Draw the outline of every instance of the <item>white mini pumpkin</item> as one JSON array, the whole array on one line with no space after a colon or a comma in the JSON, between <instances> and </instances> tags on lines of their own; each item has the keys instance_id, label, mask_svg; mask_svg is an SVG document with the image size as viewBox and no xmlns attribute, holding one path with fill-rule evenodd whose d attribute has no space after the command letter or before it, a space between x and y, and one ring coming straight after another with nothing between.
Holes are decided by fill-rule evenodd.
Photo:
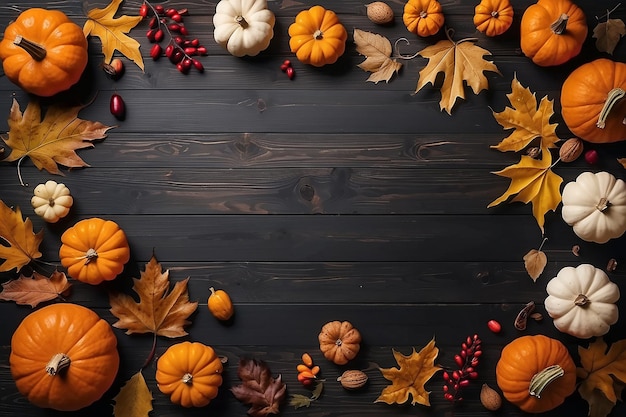
<instances>
[{"instance_id":1,"label":"white mini pumpkin","mask_svg":"<svg viewBox=\"0 0 626 417\"><path fill-rule=\"evenodd\" d=\"M622 236L626 230L626 183L620 179L616 179L612 174L605 172L594 173L590 172L582 172L576 180L567 184L564 188L562 194L562 219L573 228L575 234L585 241L604 243L611 239Z\"/></svg>"},{"instance_id":2,"label":"white mini pumpkin","mask_svg":"<svg viewBox=\"0 0 626 417\"><path fill-rule=\"evenodd\" d=\"M275 15L268 9L266 0L222 0L217 4L215 14L213 18L214 28L214 40L236 57L249 56L255 56L268 47L274 35L273 29L275 22Z\"/></svg>"},{"instance_id":3,"label":"white mini pumpkin","mask_svg":"<svg viewBox=\"0 0 626 417\"><path fill-rule=\"evenodd\" d=\"M40 184L35 187L33 196L30 200L36 214L42 217L46 222L55 223L68 214L73 203L73 199L67 186L61 183L57 183L49 179L45 184Z\"/></svg>"},{"instance_id":4,"label":"white mini pumpkin","mask_svg":"<svg viewBox=\"0 0 626 417\"><path fill-rule=\"evenodd\" d=\"M546 289L548 295L544 304L546 311L553 320L555 327L563 332L582 339L605 335L609 330L611 325L617 322L619 315L616 303L620 296L619 286L610 281L606 273L590 264L582 264L577 267L564 267L557 275L548 282Z\"/></svg>"}]
</instances>

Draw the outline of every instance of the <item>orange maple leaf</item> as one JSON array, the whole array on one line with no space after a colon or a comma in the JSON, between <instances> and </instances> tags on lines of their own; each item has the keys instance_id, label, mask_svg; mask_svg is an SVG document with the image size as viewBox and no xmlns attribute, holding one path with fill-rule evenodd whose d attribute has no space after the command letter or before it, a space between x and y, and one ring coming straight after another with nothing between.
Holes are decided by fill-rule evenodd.
<instances>
[{"instance_id":1,"label":"orange maple leaf","mask_svg":"<svg viewBox=\"0 0 626 417\"><path fill-rule=\"evenodd\" d=\"M375 402L384 402L388 404L402 404L409 400L409 394L412 398L411 404L414 405L418 403L426 406L430 406L429 397L429 393L424 386L427 381L437 372L443 368L434 364L439 351L435 344L434 338L418 353L414 348L412 354L407 356L393 350L393 354L396 361L400 368L391 367L387 369L379 368L384 377L392 382L392 384L384 388L380 395Z\"/></svg>"},{"instance_id":2,"label":"orange maple leaf","mask_svg":"<svg viewBox=\"0 0 626 417\"><path fill-rule=\"evenodd\" d=\"M33 260L42 256L39 247L43 239L43 230L39 231L36 235L33 231L33 225L28 217L23 221L21 211L17 206L14 212L0 200L0 242L5 243L0 245L0 259L6 260L0 264L0 272L5 272L14 269L19 270Z\"/></svg>"},{"instance_id":3,"label":"orange maple leaf","mask_svg":"<svg viewBox=\"0 0 626 417\"><path fill-rule=\"evenodd\" d=\"M0 299L7 301L14 301L18 304L25 305L29 305L34 308L41 302L50 301L62 296L68 292L71 286L66 276L63 272L55 271L49 278L36 272L30 277L22 275L16 280L12 280L2 284L3 290L0 294Z\"/></svg>"}]
</instances>

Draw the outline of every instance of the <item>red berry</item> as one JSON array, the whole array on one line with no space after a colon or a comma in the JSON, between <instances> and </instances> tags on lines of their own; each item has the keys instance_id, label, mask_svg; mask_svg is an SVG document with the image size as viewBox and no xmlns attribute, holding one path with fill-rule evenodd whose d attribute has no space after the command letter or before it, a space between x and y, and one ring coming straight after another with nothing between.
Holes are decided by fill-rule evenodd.
<instances>
[{"instance_id":1,"label":"red berry","mask_svg":"<svg viewBox=\"0 0 626 417\"><path fill-rule=\"evenodd\" d=\"M170 8L165 11L165 13L166 15L171 18L173 15L177 15L178 13L178 11L177 10L173 8Z\"/></svg>"},{"instance_id":2,"label":"red berry","mask_svg":"<svg viewBox=\"0 0 626 417\"><path fill-rule=\"evenodd\" d=\"M157 60L161 57L162 51L162 47L158 44L154 44L151 49L150 51L150 55L152 58L152 59L156 61Z\"/></svg>"},{"instance_id":3,"label":"red berry","mask_svg":"<svg viewBox=\"0 0 626 417\"><path fill-rule=\"evenodd\" d=\"M183 59L184 55L179 49L175 49L169 58L171 62L175 64L180 63L181 60Z\"/></svg>"},{"instance_id":4,"label":"red berry","mask_svg":"<svg viewBox=\"0 0 626 417\"><path fill-rule=\"evenodd\" d=\"M149 28L153 29L157 27L159 22L158 21L157 17L152 17L150 20L149 24Z\"/></svg>"},{"instance_id":5,"label":"red berry","mask_svg":"<svg viewBox=\"0 0 626 417\"><path fill-rule=\"evenodd\" d=\"M487 323L487 325L490 331L491 331L494 333L499 333L501 330L501 325L498 321L494 320L489 320Z\"/></svg>"},{"instance_id":6,"label":"red berry","mask_svg":"<svg viewBox=\"0 0 626 417\"><path fill-rule=\"evenodd\" d=\"M146 35L147 39L151 42L155 42L155 35L156 31L153 29L149 29L146 33Z\"/></svg>"},{"instance_id":7,"label":"red berry","mask_svg":"<svg viewBox=\"0 0 626 417\"><path fill-rule=\"evenodd\" d=\"M190 41L190 45L197 48L200 44L199 40L196 38L195 38Z\"/></svg>"},{"instance_id":8,"label":"red berry","mask_svg":"<svg viewBox=\"0 0 626 417\"><path fill-rule=\"evenodd\" d=\"M164 38L164 34L163 30L159 29L155 32L154 37L155 41L157 42L161 42Z\"/></svg>"},{"instance_id":9,"label":"red berry","mask_svg":"<svg viewBox=\"0 0 626 417\"><path fill-rule=\"evenodd\" d=\"M187 35L189 34L187 28L181 25L180 26L180 33L185 36L189 36Z\"/></svg>"},{"instance_id":10,"label":"red berry","mask_svg":"<svg viewBox=\"0 0 626 417\"><path fill-rule=\"evenodd\" d=\"M198 54L203 55L207 55L208 51L207 51L206 47L202 46L198 46L197 49Z\"/></svg>"},{"instance_id":11,"label":"red berry","mask_svg":"<svg viewBox=\"0 0 626 417\"><path fill-rule=\"evenodd\" d=\"M184 53L190 56L197 55L197 48L193 47L187 47L184 49Z\"/></svg>"},{"instance_id":12,"label":"red berry","mask_svg":"<svg viewBox=\"0 0 626 417\"><path fill-rule=\"evenodd\" d=\"M183 20L182 16L179 14L175 14L169 17L174 21L178 23L182 22Z\"/></svg>"},{"instance_id":13,"label":"red berry","mask_svg":"<svg viewBox=\"0 0 626 417\"><path fill-rule=\"evenodd\" d=\"M584 156L585 160L588 164L593 165L597 164L599 161L599 155L597 151L592 149L585 152Z\"/></svg>"},{"instance_id":14,"label":"red berry","mask_svg":"<svg viewBox=\"0 0 626 417\"><path fill-rule=\"evenodd\" d=\"M174 51L174 45L170 44L166 47L165 52L165 54L168 58L172 56L172 54Z\"/></svg>"},{"instance_id":15,"label":"red berry","mask_svg":"<svg viewBox=\"0 0 626 417\"><path fill-rule=\"evenodd\" d=\"M184 39L180 36L175 36L173 40L177 45L182 46L184 45Z\"/></svg>"},{"instance_id":16,"label":"red berry","mask_svg":"<svg viewBox=\"0 0 626 417\"><path fill-rule=\"evenodd\" d=\"M470 381L468 380L463 380L459 382L459 386L462 387L467 387L470 383Z\"/></svg>"},{"instance_id":17,"label":"red berry","mask_svg":"<svg viewBox=\"0 0 626 417\"><path fill-rule=\"evenodd\" d=\"M180 32L181 30L181 26L178 24L176 23L172 23L168 25L168 29L173 32Z\"/></svg>"},{"instance_id":18,"label":"red berry","mask_svg":"<svg viewBox=\"0 0 626 417\"><path fill-rule=\"evenodd\" d=\"M454 356L455 363L456 361L457 366L461 367L463 366L465 361L464 360L461 356L457 355Z\"/></svg>"},{"instance_id":19,"label":"red berry","mask_svg":"<svg viewBox=\"0 0 626 417\"><path fill-rule=\"evenodd\" d=\"M125 105L124 101L120 95L115 93L111 96L110 103L110 110L111 114L115 116L119 120L123 120L125 117Z\"/></svg>"},{"instance_id":20,"label":"red berry","mask_svg":"<svg viewBox=\"0 0 626 417\"><path fill-rule=\"evenodd\" d=\"M148 9L148 5L145 3L143 3L140 7L139 11L139 15L144 18L147 17L149 8Z\"/></svg>"},{"instance_id":21,"label":"red berry","mask_svg":"<svg viewBox=\"0 0 626 417\"><path fill-rule=\"evenodd\" d=\"M184 58L182 62L182 65L185 70L185 72L188 72L190 69L192 65L192 61L191 58Z\"/></svg>"},{"instance_id":22,"label":"red berry","mask_svg":"<svg viewBox=\"0 0 626 417\"><path fill-rule=\"evenodd\" d=\"M294 71L293 67L289 67L287 68L286 69L286 73L289 79L293 79L295 76L295 69Z\"/></svg>"},{"instance_id":23,"label":"red berry","mask_svg":"<svg viewBox=\"0 0 626 417\"><path fill-rule=\"evenodd\" d=\"M192 60L193 65L199 72L203 72L204 70L203 64L199 61L195 59Z\"/></svg>"},{"instance_id":24,"label":"red berry","mask_svg":"<svg viewBox=\"0 0 626 417\"><path fill-rule=\"evenodd\" d=\"M284 64L281 64L280 69L282 69L280 70L284 72L290 67Z\"/></svg>"},{"instance_id":25,"label":"red berry","mask_svg":"<svg viewBox=\"0 0 626 417\"><path fill-rule=\"evenodd\" d=\"M155 7L156 13L160 15L164 15L165 14L165 10L163 6L161 5L156 5Z\"/></svg>"}]
</instances>

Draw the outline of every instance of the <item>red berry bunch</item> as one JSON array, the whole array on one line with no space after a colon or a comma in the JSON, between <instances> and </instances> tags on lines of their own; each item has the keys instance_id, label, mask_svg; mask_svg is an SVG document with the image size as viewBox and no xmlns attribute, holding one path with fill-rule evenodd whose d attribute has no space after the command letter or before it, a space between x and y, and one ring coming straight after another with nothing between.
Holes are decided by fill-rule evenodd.
<instances>
[{"instance_id":1,"label":"red berry bunch","mask_svg":"<svg viewBox=\"0 0 626 417\"><path fill-rule=\"evenodd\" d=\"M189 33L183 22L183 16L187 14L187 9L166 8L161 5L153 5L147 1L144 1L139 10L139 14L144 18L150 18L149 23L149 28L146 34L147 39L154 44L150 51L150 55L155 62L164 54L172 64L174 64L181 73L188 74L192 66L200 72L204 72L204 68L200 60L192 57L202 55L207 55L207 48L200 44L200 41L196 38L188 39ZM168 43L164 50L161 45L167 36Z\"/></svg>"},{"instance_id":2,"label":"red berry bunch","mask_svg":"<svg viewBox=\"0 0 626 417\"><path fill-rule=\"evenodd\" d=\"M481 341L477 334L474 334L473 337L468 336L465 342L462 343L460 353L454 356L454 359L458 369L454 370L450 369L443 372L443 378L445 382L443 389L445 399L453 402L462 400L460 394L463 388L469 385L471 380L476 379L478 375L476 368L479 362L479 358L482 354L481 345Z\"/></svg>"}]
</instances>

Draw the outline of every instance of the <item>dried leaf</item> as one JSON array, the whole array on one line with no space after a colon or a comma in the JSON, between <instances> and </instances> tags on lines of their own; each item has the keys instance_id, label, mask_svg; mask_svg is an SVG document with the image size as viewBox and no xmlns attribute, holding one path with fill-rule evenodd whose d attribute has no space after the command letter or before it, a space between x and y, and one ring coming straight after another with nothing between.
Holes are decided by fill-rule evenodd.
<instances>
[{"instance_id":1,"label":"dried leaf","mask_svg":"<svg viewBox=\"0 0 626 417\"><path fill-rule=\"evenodd\" d=\"M511 179L508 189L499 197L487 206L492 207L506 201L510 196L515 196L511 201L515 202L532 203L533 214L543 234L545 221L545 213L550 210L555 211L561 201L560 186L563 180L551 170L552 157L550 152L542 152L542 159L537 160L525 155L521 156L520 162L493 173Z\"/></svg>"},{"instance_id":2,"label":"dried leaf","mask_svg":"<svg viewBox=\"0 0 626 417\"><path fill-rule=\"evenodd\" d=\"M536 282L536 281L542 273L544 269L547 264L547 257L543 251L535 249L531 249L523 258L525 268L531 278Z\"/></svg>"},{"instance_id":3,"label":"dried leaf","mask_svg":"<svg viewBox=\"0 0 626 417\"><path fill-rule=\"evenodd\" d=\"M366 81L377 83L381 81L389 82L393 75L399 71L403 64L391 58L392 50L392 46L389 40L383 36L369 32L363 31L358 29L354 29L354 40L357 52L366 57L365 61L358 65L361 69L372 73Z\"/></svg>"},{"instance_id":4,"label":"dried leaf","mask_svg":"<svg viewBox=\"0 0 626 417\"><path fill-rule=\"evenodd\" d=\"M29 218L22 220L22 215L18 206L13 211L0 200L0 259L6 260L0 264L0 272L6 272L15 268L18 271L32 260L42 256L39 247L43 239L43 230L34 235L32 223Z\"/></svg>"},{"instance_id":5,"label":"dried leaf","mask_svg":"<svg viewBox=\"0 0 626 417\"><path fill-rule=\"evenodd\" d=\"M3 290L0 294L0 300L13 301L21 305L29 305L34 308L41 302L53 300L68 292L71 286L63 272L55 271L49 278L36 272L30 277L22 275L16 280L12 280L2 284Z\"/></svg>"},{"instance_id":6,"label":"dried leaf","mask_svg":"<svg viewBox=\"0 0 626 417\"><path fill-rule=\"evenodd\" d=\"M618 158L617 160L620 165L624 168L626 168L626 158Z\"/></svg>"},{"instance_id":7,"label":"dried leaf","mask_svg":"<svg viewBox=\"0 0 626 417\"><path fill-rule=\"evenodd\" d=\"M596 40L595 44L597 49L601 52L605 52L612 54L622 36L626 35L626 26L622 19L607 19L607 21L599 23L596 25L593 31L593 36Z\"/></svg>"},{"instance_id":8,"label":"dried leaf","mask_svg":"<svg viewBox=\"0 0 626 417\"><path fill-rule=\"evenodd\" d=\"M197 308L197 302L190 302L187 289L188 278L182 281L176 282L170 292L169 271L163 272L160 264L153 255L140 278L134 278L133 290L139 295L139 302L135 301L131 296L121 293L110 294L111 313L119 320L112 325L117 328L126 329L126 334L141 333L150 333L171 338L184 336L188 334L183 327L191 323L187 319Z\"/></svg>"},{"instance_id":9,"label":"dried leaf","mask_svg":"<svg viewBox=\"0 0 626 417\"><path fill-rule=\"evenodd\" d=\"M492 112L495 119L505 130L514 129L512 133L501 141L498 145L491 147L500 151L520 151L530 144L536 137L541 140L540 149L545 150L556 147L559 138L556 134L557 123L550 124L550 119L554 114L553 101L544 96L537 108L537 97L529 89L522 86L515 75L511 84L511 91L507 96L512 107L507 107L500 113Z\"/></svg>"},{"instance_id":10,"label":"dried leaf","mask_svg":"<svg viewBox=\"0 0 626 417\"><path fill-rule=\"evenodd\" d=\"M392 351L399 368L394 367L385 369L379 368L385 378L392 382L392 384L384 388L380 395L375 402L384 402L388 404L402 404L409 400L409 394L412 398L411 404L414 405L418 403L426 406L430 406L429 397L429 393L424 386L427 381L437 372L443 368L434 364L439 351L435 344L434 338L418 353L413 349L412 355L406 356L394 350Z\"/></svg>"},{"instance_id":11,"label":"dried leaf","mask_svg":"<svg viewBox=\"0 0 626 417\"><path fill-rule=\"evenodd\" d=\"M92 141L106 137L106 132L112 128L101 123L83 120L78 118L78 113L84 106L64 107L53 105L46 110L43 120L40 106L37 101L30 101L22 114L19 104L14 98L12 105L8 122L9 128L8 137L2 136L3 140L13 150L4 161L10 162L29 157L40 171L44 169L52 174L60 174L57 164L72 168L89 166L74 152L78 149L93 147Z\"/></svg>"},{"instance_id":12,"label":"dried leaf","mask_svg":"<svg viewBox=\"0 0 626 417\"><path fill-rule=\"evenodd\" d=\"M577 368L577 374L582 380L578 388L581 397L589 403L589 417L606 417L618 400L621 400L621 396L626 380L626 338L613 343L609 350L603 338L597 338L594 342L590 343L588 348L578 346L578 351L582 367Z\"/></svg>"},{"instance_id":13,"label":"dried leaf","mask_svg":"<svg viewBox=\"0 0 626 417\"><path fill-rule=\"evenodd\" d=\"M146 383L141 371L139 371L128 380L117 395L113 399L115 403L113 413L115 417L148 417L149 412L153 410L152 403L153 397Z\"/></svg>"},{"instance_id":14,"label":"dried leaf","mask_svg":"<svg viewBox=\"0 0 626 417\"><path fill-rule=\"evenodd\" d=\"M416 93L430 82L434 87L439 73L444 73L444 79L440 89L441 95L440 108L450 114L457 98L465 99L464 80L476 95L484 89L488 89L488 81L482 72L489 71L500 74L498 69L494 63L483 59L484 55L492 55L489 51L475 45L476 39L463 39L457 42L452 41L450 37L450 29L447 30L448 39L439 41L435 45L429 46L420 51L419 55L430 60L428 64L420 71L418 83L416 89Z\"/></svg>"},{"instance_id":15,"label":"dried leaf","mask_svg":"<svg viewBox=\"0 0 626 417\"><path fill-rule=\"evenodd\" d=\"M273 378L270 370L266 363L260 360L241 358L238 369L238 375L242 382L242 384L231 388L231 391L238 400L252 407L246 412L253 417L264 417L270 414L278 414L281 402L284 400L286 393L286 386L281 380L281 376Z\"/></svg>"},{"instance_id":16,"label":"dried leaf","mask_svg":"<svg viewBox=\"0 0 626 417\"><path fill-rule=\"evenodd\" d=\"M102 51L104 55L104 62L108 64L112 59L114 51L117 50L133 62L143 71L144 65L140 50L140 46L139 42L126 35L142 20L142 16L131 16L123 15L119 17L114 17L122 1L123 0L112 0L110 4L103 9L93 8L87 14L87 19L84 25L83 31L86 37L90 35L99 37L102 45Z\"/></svg>"},{"instance_id":17,"label":"dried leaf","mask_svg":"<svg viewBox=\"0 0 626 417\"><path fill-rule=\"evenodd\" d=\"M294 406L295 410L302 407L309 407L313 401L317 400L321 395L323 391L324 386L322 381L316 381L314 388L312 391L310 396L306 396L301 394L290 394L289 405Z\"/></svg>"}]
</instances>

